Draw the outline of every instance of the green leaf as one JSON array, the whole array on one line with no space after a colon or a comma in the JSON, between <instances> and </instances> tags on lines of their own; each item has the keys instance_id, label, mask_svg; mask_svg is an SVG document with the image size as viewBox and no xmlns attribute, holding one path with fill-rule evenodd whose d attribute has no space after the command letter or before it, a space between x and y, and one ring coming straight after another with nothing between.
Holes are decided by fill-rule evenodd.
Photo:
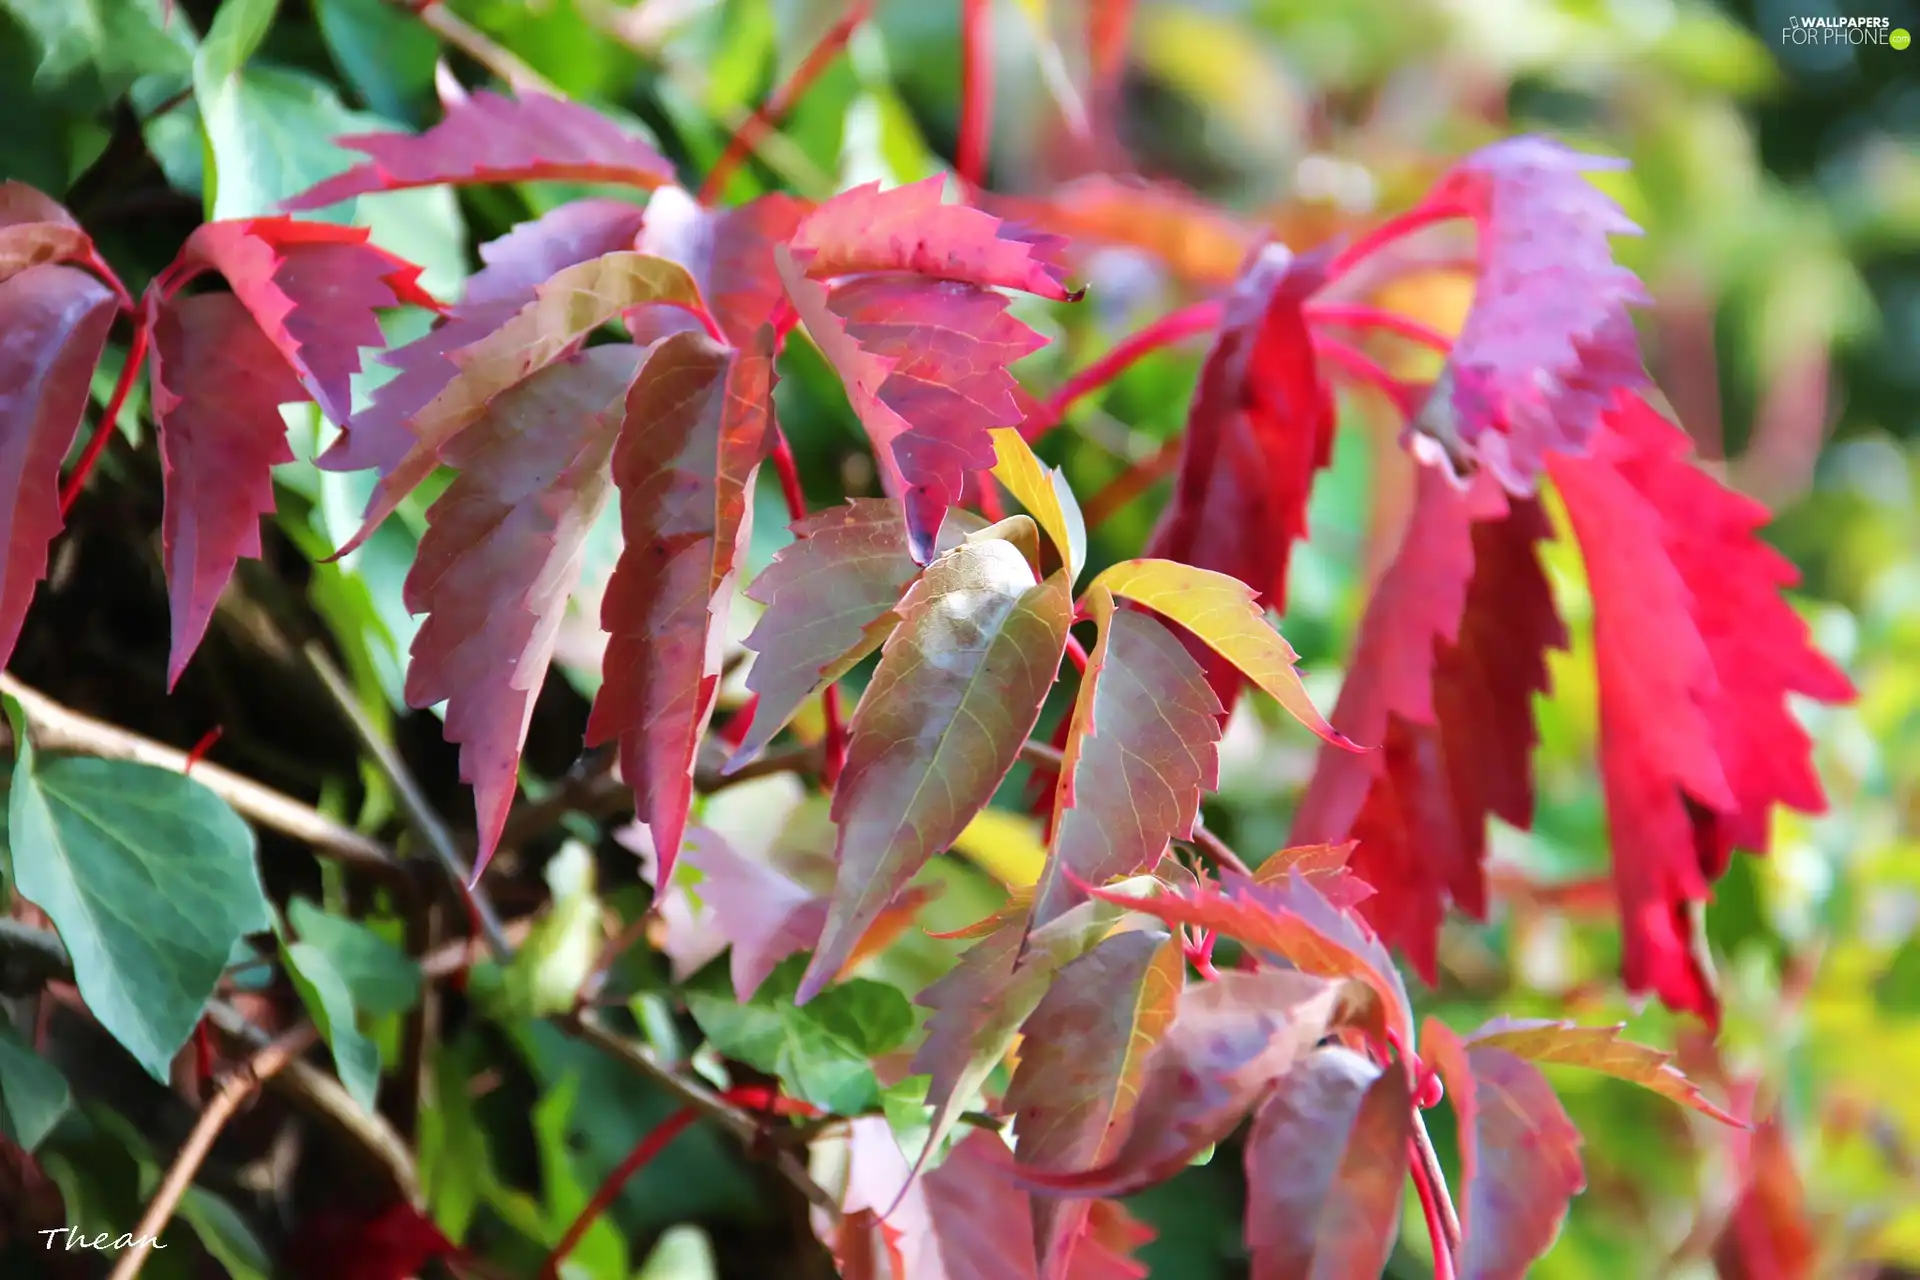
<instances>
[{"instance_id":1,"label":"green leaf","mask_svg":"<svg viewBox=\"0 0 1920 1280\"><path fill-rule=\"evenodd\" d=\"M357 1009L373 1017L393 1016L410 1010L419 999L421 976L418 964L398 947L363 924L325 911L303 897L294 897L288 905L287 918L299 941L323 952L335 972L343 979Z\"/></svg>"},{"instance_id":2,"label":"green leaf","mask_svg":"<svg viewBox=\"0 0 1920 1280\"><path fill-rule=\"evenodd\" d=\"M130 762L75 757L40 762L25 733L24 718L16 703L6 700L17 746L9 813L16 891L50 916L72 958L80 995L104 1027L159 1081L167 1080L170 1062L201 1015L237 939L273 927L272 911L260 885L253 832L224 801L192 778Z\"/></svg>"},{"instance_id":3,"label":"green leaf","mask_svg":"<svg viewBox=\"0 0 1920 1280\"><path fill-rule=\"evenodd\" d=\"M576 1166L569 1134L582 1083L579 1077L568 1073L533 1108L532 1119L541 1168L541 1179L544 1195L546 1244L555 1244L585 1208L591 1195ZM627 1276L629 1268L626 1242L611 1221L603 1215L593 1223L567 1260L585 1276Z\"/></svg>"},{"instance_id":4,"label":"green leaf","mask_svg":"<svg viewBox=\"0 0 1920 1280\"><path fill-rule=\"evenodd\" d=\"M932 562L896 608L903 620L886 641L878 667L853 717L846 770L835 793L832 815L838 827L838 875L821 939L798 995L804 1001L818 992L842 966L862 935L921 866L951 845L1011 769L1058 671L1073 610L1064 572L1039 582L1019 549L984 532Z\"/></svg>"},{"instance_id":5,"label":"green leaf","mask_svg":"<svg viewBox=\"0 0 1920 1280\"><path fill-rule=\"evenodd\" d=\"M114 101L143 74L187 71L194 61L194 34L177 4L170 21L163 19L162 0L0 0L0 10L12 16L38 45L40 60L32 81L37 92L83 85L85 90L73 104L88 109Z\"/></svg>"},{"instance_id":6,"label":"green leaf","mask_svg":"<svg viewBox=\"0 0 1920 1280\"><path fill-rule=\"evenodd\" d=\"M548 864L544 873L553 902L514 956L507 974L507 994L515 1011L535 1017L570 1010L599 956L604 940L601 930L602 905L595 892L593 856L582 843L569 840Z\"/></svg>"},{"instance_id":7,"label":"green leaf","mask_svg":"<svg viewBox=\"0 0 1920 1280\"><path fill-rule=\"evenodd\" d=\"M194 70L196 89L235 76L258 49L276 16L279 0L223 0L195 59Z\"/></svg>"},{"instance_id":8,"label":"green leaf","mask_svg":"<svg viewBox=\"0 0 1920 1280\"><path fill-rule=\"evenodd\" d=\"M804 1007L792 1003L805 960L796 956L779 966L747 1004L739 1004L724 984L687 991L688 1008L718 1052L778 1077L790 1094L841 1115L855 1114L874 1105L880 1096L870 1059L898 1048L912 1032L915 1019L905 995L887 984L858 979L835 985Z\"/></svg>"},{"instance_id":9,"label":"green leaf","mask_svg":"<svg viewBox=\"0 0 1920 1280\"><path fill-rule=\"evenodd\" d=\"M58 1069L39 1055L0 1018L0 1131L29 1153L36 1149L71 1107L73 1099L69 1087Z\"/></svg>"},{"instance_id":10,"label":"green leaf","mask_svg":"<svg viewBox=\"0 0 1920 1280\"><path fill-rule=\"evenodd\" d=\"M433 78L439 43L428 27L388 0L314 0L313 8L323 39L346 80L373 110L392 119L417 124L434 101Z\"/></svg>"},{"instance_id":11,"label":"green leaf","mask_svg":"<svg viewBox=\"0 0 1920 1280\"><path fill-rule=\"evenodd\" d=\"M340 1079L350 1096L370 1113L375 1108L380 1075L380 1056L374 1044L358 1029L354 1001L346 979L336 970L326 952L311 943L296 942L282 946L282 954L290 975L311 1017L332 1051Z\"/></svg>"}]
</instances>

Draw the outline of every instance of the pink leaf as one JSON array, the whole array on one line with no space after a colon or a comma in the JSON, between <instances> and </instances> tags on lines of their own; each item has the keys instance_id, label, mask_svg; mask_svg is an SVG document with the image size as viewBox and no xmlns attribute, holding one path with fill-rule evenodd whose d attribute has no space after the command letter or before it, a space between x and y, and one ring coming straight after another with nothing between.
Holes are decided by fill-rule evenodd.
<instances>
[{"instance_id":1,"label":"pink leaf","mask_svg":"<svg viewBox=\"0 0 1920 1280\"><path fill-rule=\"evenodd\" d=\"M260 555L259 517L274 510L271 468L292 458L279 405L308 398L299 378L236 294L208 293L161 301L148 294L154 341L150 367L152 405L159 431L165 490L163 548L172 619L169 685L175 684L202 637L215 605L239 558Z\"/></svg>"},{"instance_id":2,"label":"pink leaf","mask_svg":"<svg viewBox=\"0 0 1920 1280\"><path fill-rule=\"evenodd\" d=\"M767 862L742 856L715 832L694 828L688 831L684 854L687 862L704 874L697 891L713 911L718 932L731 946L730 972L737 1000L746 1004L780 961L815 944L825 919L826 900Z\"/></svg>"},{"instance_id":3,"label":"pink leaf","mask_svg":"<svg viewBox=\"0 0 1920 1280\"><path fill-rule=\"evenodd\" d=\"M451 355L500 328L535 297L535 289L560 270L632 246L640 230L643 210L619 200L593 199L570 202L536 220L522 223L478 250L485 267L467 281L464 298L453 306L438 327L416 341L384 353L378 359L400 372L373 392L371 405L352 419L351 428L318 461L323 468L344 471L374 468L386 475L415 443L406 423L444 389L459 370Z\"/></svg>"},{"instance_id":4,"label":"pink leaf","mask_svg":"<svg viewBox=\"0 0 1920 1280\"><path fill-rule=\"evenodd\" d=\"M37 585L47 572L49 546L63 525L59 504L60 470L88 404L90 381L118 307L112 292L84 272L49 262L26 267L0 280L0 463L0 528L5 530L4 560L0 560L0 667L11 656Z\"/></svg>"},{"instance_id":5,"label":"pink leaf","mask_svg":"<svg viewBox=\"0 0 1920 1280\"><path fill-rule=\"evenodd\" d=\"M1062 270L1051 258L1054 241L1002 235L1003 223L996 217L967 205L943 203L944 176L937 176L882 192L876 182L847 190L824 203L802 223L789 242L793 257L809 278L823 279L856 274L903 272L938 279L1020 290L1058 301L1079 297L1062 284Z\"/></svg>"},{"instance_id":6,"label":"pink leaf","mask_svg":"<svg viewBox=\"0 0 1920 1280\"><path fill-rule=\"evenodd\" d=\"M588 721L589 744L619 740L621 766L660 855L659 883L669 883L691 800L695 753L714 706L720 671L720 647L733 584L747 538L748 494L772 431L771 330L765 330L756 349L734 353L697 334L675 334L654 350L629 394L626 421L613 455L613 476L620 489L624 547L606 591L601 623L609 635L602 685Z\"/></svg>"},{"instance_id":7,"label":"pink leaf","mask_svg":"<svg viewBox=\"0 0 1920 1280\"><path fill-rule=\"evenodd\" d=\"M479 830L474 875L480 875L496 846L517 789L520 752L547 669L561 613L579 576L584 539L611 492L607 464L620 428L640 355L630 347L608 346L554 364L498 397L480 420L454 438L443 459L460 473L432 507L404 593L407 608L427 616L414 640L405 691L409 705L424 708L446 700L446 737L460 744L461 777L474 786Z\"/></svg>"},{"instance_id":8,"label":"pink leaf","mask_svg":"<svg viewBox=\"0 0 1920 1280\"><path fill-rule=\"evenodd\" d=\"M636 246L640 251L680 263L696 281L706 306L728 341L742 346L760 326L771 321L787 295L774 258L774 246L788 239L808 213L808 204L786 193L774 192L732 209L708 211L677 186L663 186L651 196L645 212L645 223ZM651 306L629 316L628 323L637 342L647 343L669 333L699 327L699 322L684 310Z\"/></svg>"},{"instance_id":9,"label":"pink leaf","mask_svg":"<svg viewBox=\"0 0 1920 1280\"><path fill-rule=\"evenodd\" d=\"M446 118L423 134L375 133L341 136L336 144L369 156L367 160L283 203L284 208L295 211L318 209L363 194L432 185L548 181L603 182L651 188L673 181L673 167L647 143L592 107L536 93L524 93L516 100L482 89L465 100L447 105Z\"/></svg>"},{"instance_id":10,"label":"pink leaf","mask_svg":"<svg viewBox=\"0 0 1920 1280\"><path fill-rule=\"evenodd\" d=\"M258 325L333 423L347 424L351 408L350 377L362 368L358 348L386 343L374 312L406 302L437 310L439 304L417 287L420 269L367 243L368 230L275 217L208 223L196 230L181 251L168 295L202 270L219 270Z\"/></svg>"}]
</instances>

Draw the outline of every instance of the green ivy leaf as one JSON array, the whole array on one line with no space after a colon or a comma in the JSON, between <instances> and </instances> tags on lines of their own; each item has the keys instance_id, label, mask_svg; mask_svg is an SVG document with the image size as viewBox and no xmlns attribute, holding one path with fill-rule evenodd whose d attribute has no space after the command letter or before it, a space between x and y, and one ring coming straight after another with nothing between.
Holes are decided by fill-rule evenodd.
<instances>
[{"instance_id":1,"label":"green ivy leaf","mask_svg":"<svg viewBox=\"0 0 1920 1280\"><path fill-rule=\"evenodd\" d=\"M324 953L329 963L346 985L356 1009L372 1017L394 1016L410 1010L420 997L421 975L418 964L397 946L359 922L328 913L304 897L294 897L288 905L287 918L299 941Z\"/></svg>"},{"instance_id":2,"label":"green ivy leaf","mask_svg":"<svg viewBox=\"0 0 1920 1280\"><path fill-rule=\"evenodd\" d=\"M58 1069L39 1055L0 1020L0 1132L31 1153L54 1128L73 1104L70 1089Z\"/></svg>"},{"instance_id":3,"label":"green ivy leaf","mask_svg":"<svg viewBox=\"0 0 1920 1280\"><path fill-rule=\"evenodd\" d=\"M346 979L334 966L327 953L308 941L283 945L282 954L292 980L313 1019L333 1053L339 1078L352 1098L370 1112L374 1110L380 1074L380 1056L374 1044L358 1029L354 999Z\"/></svg>"},{"instance_id":4,"label":"green ivy leaf","mask_svg":"<svg viewBox=\"0 0 1920 1280\"><path fill-rule=\"evenodd\" d=\"M170 1062L195 1025L239 937L272 928L273 916L259 879L253 832L223 800L192 778L132 762L73 757L40 762L25 733L24 716L12 699L5 700L17 747L9 811L15 890L50 916L72 958L79 992L93 1014L156 1080L167 1081Z\"/></svg>"},{"instance_id":5,"label":"green ivy leaf","mask_svg":"<svg viewBox=\"0 0 1920 1280\"><path fill-rule=\"evenodd\" d=\"M689 1011L718 1052L778 1077L791 1095L844 1116L866 1110L881 1099L870 1059L897 1049L911 1034L917 1021L905 994L886 984L858 978L829 988L802 1008L792 1002L807 960L803 954L784 961L745 1005L738 1003L725 983L687 991Z\"/></svg>"},{"instance_id":6,"label":"green ivy leaf","mask_svg":"<svg viewBox=\"0 0 1920 1280\"><path fill-rule=\"evenodd\" d=\"M177 5L170 21L163 17L161 0L0 0L0 9L18 22L38 46L40 61L33 78L36 91L70 90L71 105L85 109L115 101L141 74L184 71L194 62L194 34Z\"/></svg>"}]
</instances>

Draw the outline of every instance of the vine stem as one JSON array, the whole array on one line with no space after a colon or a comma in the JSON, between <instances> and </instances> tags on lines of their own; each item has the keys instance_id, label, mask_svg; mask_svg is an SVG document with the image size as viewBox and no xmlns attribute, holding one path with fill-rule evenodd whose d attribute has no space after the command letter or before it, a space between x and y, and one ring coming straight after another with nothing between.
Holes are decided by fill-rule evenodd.
<instances>
[{"instance_id":1,"label":"vine stem","mask_svg":"<svg viewBox=\"0 0 1920 1280\"><path fill-rule=\"evenodd\" d=\"M133 1234L137 1242L117 1262L108 1280L131 1280L137 1276L219 1134L247 1097L318 1041L317 1029L310 1023L304 1023L256 1052L240 1069L227 1076L218 1091L203 1110L191 1134L173 1162Z\"/></svg>"},{"instance_id":2,"label":"vine stem","mask_svg":"<svg viewBox=\"0 0 1920 1280\"><path fill-rule=\"evenodd\" d=\"M872 0L853 0L844 15L828 30L786 81L776 87L733 134L699 188L695 199L703 205L714 203L739 165L757 149L761 140L815 82L846 45L855 29L868 18Z\"/></svg>"},{"instance_id":3,"label":"vine stem","mask_svg":"<svg viewBox=\"0 0 1920 1280\"><path fill-rule=\"evenodd\" d=\"M1196 303L1163 316L1116 344L1108 353L1068 379L1021 424L1021 434L1031 444L1058 424L1068 408L1079 399L1114 380L1134 363L1154 351L1209 331L1219 326L1225 309L1218 299Z\"/></svg>"},{"instance_id":4,"label":"vine stem","mask_svg":"<svg viewBox=\"0 0 1920 1280\"><path fill-rule=\"evenodd\" d=\"M1352 382L1373 387L1385 394L1404 418L1412 419L1418 408L1412 390L1404 381L1396 378L1370 356L1339 340L1316 335L1313 343L1316 354L1337 367Z\"/></svg>"},{"instance_id":5,"label":"vine stem","mask_svg":"<svg viewBox=\"0 0 1920 1280\"><path fill-rule=\"evenodd\" d=\"M402 7L406 8L444 43L464 53L520 93L532 91L558 98L566 96L557 86L513 53L495 42L444 5L431 0L423 4L402 2Z\"/></svg>"},{"instance_id":6,"label":"vine stem","mask_svg":"<svg viewBox=\"0 0 1920 1280\"><path fill-rule=\"evenodd\" d=\"M1161 480L1172 474L1177 467L1184 442L1184 435L1176 435L1165 441L1153 454L1130 465L1127 469L1090 497L1083 505L1083 519L1089 529L1097 528L1116 513Z\"/></svg>"},{"instance_id":7,"label":"vine stem","mask_svg":"<svg viewBox=\"0 0 1920 1280\"><path fill-rule=\"evenodd\" d=\"M63 520L69 513L91 472L110 441L119 415L145 360L149 343L148 326L143 318L136 318L134 333L127 357L104 414L97 424L84 452L66 482L60 495L59 510Z\"/></svg>"},{"instance_id":8,"label":"vine stem","mask_svg":"<svg viewBox=\"0 0 1920 1280\"><path fill-rule=\"evenodd\" d=\"M644 1136L601 1184L549 1254L540 1272L541 1280L558 1280L562 1264L631 1178L641 1171L697 1119L700 1113L691 1105L678 1109Z\"/></svg>"},{"instance_id":9,"label":"vine stem","mask_svg":"<svg viewBox=\"0 0 1920 1280\"><path fill-rule=\"evenodd\" d=\"M1416 1187L1427 1222L1435 1256L1436 1280L1452 1280L1455 1258L1462 1242L1462 1228L1440 1163L1422 1113L1416 1106L1413 1112L1413 1135L1409 1142L1411 1162Z\"/></svg>"},{"instance_id":10,"label":"vine stem","mask_svg":"<svg viewBox=\"0 0 1920 1280\"><path fill-rule=\"evenodd\" d=\"M994 75L990 0L961 0L962 54L961 79L962 104L955 158L955 170L968 192L983 189L994 103Z\"/></svg>"},{"instance_id":11,"label":"vine stem","mask_svg":"<svg viewBox=\"0 0 1920 1280\"><path fill-rule=\"evenodd\" d=\"M1447 335L1432 326L1406 315L1385 308L1356 304L1328 304L1312 304L1303 309L1305 317L1310 324L1327 325L1386 332L1425 345L1443 353L1448 352L1453 344Z\"/></svg>"}]
</instances>

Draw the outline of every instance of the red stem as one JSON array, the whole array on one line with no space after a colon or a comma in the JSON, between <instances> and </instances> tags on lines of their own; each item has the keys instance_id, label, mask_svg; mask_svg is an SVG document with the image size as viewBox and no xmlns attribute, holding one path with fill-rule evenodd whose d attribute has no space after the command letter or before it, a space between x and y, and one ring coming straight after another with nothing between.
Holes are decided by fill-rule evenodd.
<instances>
[{"instance_id":1,"label":"red stem","mask_svg":"<svg viewBox=\"0 0 1920 1280\"><path fill-rule=\"evenodd\" d=\"M807 515L806 503L797 470L796 460L785 434L777 426L772 456L792 522L797 522Z\"/></svg>"},{"instance_id":2,"label":"red stem","mask_svg":"<svg viewBox=\"0 0 1920 1280\"><path fill-rule=\"evenodd\" d=\"M1065 651L1067 656L1080 674L1085 675L1090 659L1087 651L1078 638L1069 634L1066 640Z\"/></svg>"},{"instance_id":3,"label":"red stem","mask_svg":"<svg viewBox=\"0 0 1920 1280\"><path fill-rule=\"evenodd\" d=\"M1430 208L1421 208L1409 211L1380 225L1341 251L1328 266L1325 280L1328 285L1345 274L1364 259L1380 251L1392 243L1432 224L1467 215L1465 210L1452 205L1437 205Z\"/></svg>"},{"instance_id":4,"label":"red stem","mask_svg":"<svg viewBox=\"0 0 1920 1280\"><path fill-rule=\"evenodd\" d=\"M868 16L872 0L852 0L846 13L818 42L785 83L778 86L735 132L703 182L695 198L702 204L710 204L718 198L728 180L743 160L757 148L760 141L824 72L850 39L852 33Z\"/></svg>"},{"instance_id":5,"label":"red stem","mask_svg":"<svg viewBox=\"0 0 1920 1280\"><path fill-rule=\"evenodd\" d=\"M1097 528L1113 515L1176 469L1183 444L1183 436L1174 436L1165 441L1153 455L1134 464L1091 496L1083 506L1083 520L1088 529Z\"/></svg>"},{"instance_id":6,"label":"red stem","mask_svg":"<svg viewBox=\"0 0 1920 1280\"><path fill-rule=\"evenodd\" d=\"M85 450L63 488L60 497L60 512L63 519L67 516L83 487L88 476L111 439L118 417L145 360L149 341L148 327L143 319L137 322L127 358L104 414L96 426Z\"/></svg>"},{"instance_id":7,"label":"red stem","mask_svg":"<svg viewBox=\"0 0 1920 1280\"><path fill-rule=\"evenodd\" d=\"M1423 344L1443 353L1451 350L1452 340L1438 329L1400 313L1384 308L1358 304L1320 304L1306 307L1303 313L1310 324L1327 325L1384 331Z\"/></svg>"},{"instance_id":8,"label":"red stem","mask_svg":"<svg viewBox=\"0 0 1920 1280\"><path fill-rule=\"evenodd\" d=\"M849 742L838 685L830 683L823 692L822 699L825 722L822 767L822 782L829 791L835 787L844 769L848 752Z\"/></svg>"},{"instance_id":9,"label":"red stem","mask_svg":"<svg viewBox=\"0 0 1920 1280\"><path fill-rule=\"evenodd\" d=\"M736 749L744 739L756 712L759 694L751 693L738 709L716 732L716 737L730 749Z\"/></svg>"},{"instance_id":10,"label":"red stem","mask_svg":"<svg viewBox=\"0 0 1920 1280\"><path fill-rule=\"evenodd\" d=\"M219 740L223 733L223 726L217 725L204 734L186 754L181 771L183 775L188 774L193 766L203 758Z\"/></svg>"},{"instance_id":11,"label":"red stem","mask_svg":"<svg viewBox=\"0 0 1920 1280\"><path fill-rule=\"evenodd\" d=\"M991 0L961 0L962 50L962 104L954 166L960 179L970 193L983 186L994 102Z\"/></svg>"},{"instance_id":12,"label":"red stem","mask_svg":"<svg viewBox=\"0 0 1920 1280\"><path fill-rule=\"evenodd\" d=\"M1336 366L1352 382L1375 387L1388 397L1404 417L1411 418L1418 408L1411 389L1405 382L1394 377L1373 358L1339 340L1316 335L1314 341L1316 354Z\"/></svg>"},{"instance_id":13,"label":"red stem","mask_svg":"<svg viewBox=\"0 0 1920 1280\"><path fill-rule=\"evenodd\" d=\"M1414 1140L1409 1138L1408 1147L1409 1165L1423 1212L1433 1250L1435 1280L1453 1280L1454 1268L1452 1255L1440 1210L1438 1192L1427 1175L1425 1164ZM1389 1070L1400 1068L1389 1066Z\"/></svg>"},{"instance_id":14,"label":"red stem","mask_svg":"<svg viewBox=\"0 0 1920 1280\"><path fill-rule=\"evenodd\" d=\"M699 1113L691 1106L676 1111L644 1137L602 1183L546 1259L540 1274L543 1280L557 1280L561 1265L598 1218L609 1206L627 1182L663 1151L674 1139L697 1119Z\"/></svg>"},{"instance_id":15,"label":"red stem","mask_svg":"<svg viewBox=\"0 0 1920 1280\"><path fill-rule=\"evenodd\" d=\"M1169 313L1127 337L1091 365L1069 378L1020 426L1023 436L1031 443L1052 429L1075 401L1114 380L1130 366L1151 352L1212 330L1220 324L1224 306L1219 300L1209 300Z\"/></svg>"}]
</instances>

